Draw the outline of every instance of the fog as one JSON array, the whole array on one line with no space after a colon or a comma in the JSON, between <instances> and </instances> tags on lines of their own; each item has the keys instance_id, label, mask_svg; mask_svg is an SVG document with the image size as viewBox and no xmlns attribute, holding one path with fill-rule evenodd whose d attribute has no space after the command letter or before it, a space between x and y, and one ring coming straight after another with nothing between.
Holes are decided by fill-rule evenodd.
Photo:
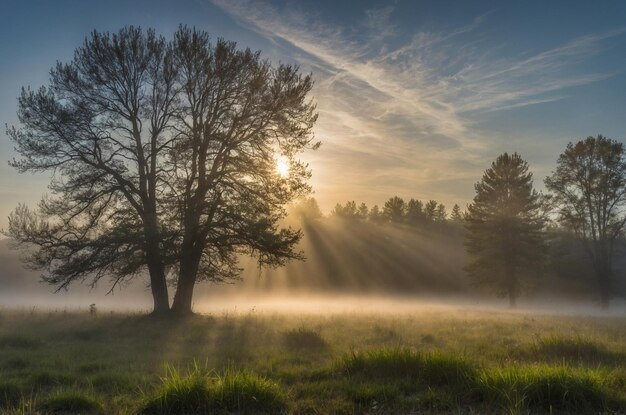
<instances>
[{"instance_id":1,"label":"fog","mask_svg":"<svg viewBox=\"0 0 626 415\"><path fill-rule=\"evenodd\" d=\"M506 303L487 289L473 285L463 269L466 260L462 232L454 228L411 228L400 225L380 225L327 218L294 223L303 229L304 236L300 246L306 257L306 261L294 261L281 268L260 270L253 258L241 258L242 279L231 284L199 284L194 295L194 310L205 313L228 312L234 313L294 311L300 313L341 312L374 312L378 313L417 312L426 309L457 308L506 309ZM55 288L40 281L40 272L26 269L20 259L20 252L10 249L9 241L3 239L0 243L0 302L3 307L31 310L87 309L91 303L103 310L123 310L149 311L152 303L145 277L139 276L129 284L117 288L111 292L109 281L103 279L93 288L77 282L66 291L55 292ZM517 311L560 313L595 314L600 312L594 297L593 276L575 277L567 276L538 276L529 290L521 296ZM613 300L610 314L622 314L626 312L623 300Z\"/></svg>"}]
</instances>

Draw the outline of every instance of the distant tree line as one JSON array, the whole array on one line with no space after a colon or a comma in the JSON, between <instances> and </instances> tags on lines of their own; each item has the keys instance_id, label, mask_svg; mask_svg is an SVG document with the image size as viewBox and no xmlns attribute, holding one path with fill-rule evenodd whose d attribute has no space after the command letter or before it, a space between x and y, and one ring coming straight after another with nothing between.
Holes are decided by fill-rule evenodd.
<instances>
[{"instance_id":1,"label":"distant tree line","mask_svg":"<svg viewBox=\"0 0 626 415\"><path fill-rule=\"evenodd\" d=\"M346 220L365 221L376 224L393 223L417 227L430 226L434 229L464 229L465 244L469 259L466 270L476 283L507 297L511 306L515 306L518 296L541 275L580 272L569 267L565 258L580 260L581 253L586 257L596 279L601 307L608 308L611 298L619 294L619 275L615 275L614 262L625 251L626 197L626 152L622 143L599 135L568 144L565 151L558 157L556 170L544 180L548 193L542 194L533 189L533 176L527 162L517 153L500 155L485 172L480 182L475 184L476 196L464 212L456 203L448 214L445 205L434 200L425 202L412 198L407 202L399 196L390 197L381 208L351 201L335 205L330 217ZM314 198L306 201L308 208L301 211L317 212L315 217L321 217L321 212Z\"/></svg>"},{"instance_id":2,"label":"distant tree line","mask_svg":"<svg viewBox=\"0 0 626 415\"><path fill-rule=\"evenodd\" d=\"M433 224L438 224L453 223L460 224L463 220L463 214L458 204L454 205L449 215L445 205L434 200L430 200L426 202L412 198L406 203L402 197L395 196L388 199L384 204L382 210L377 204L369 208L364 202L357 205L355 201L348 201L343 205L338 203L331 212L331 216L343 219L369 221L375 223L389 223L406 224L414 226Z\"/></svg>"}]
</instances>

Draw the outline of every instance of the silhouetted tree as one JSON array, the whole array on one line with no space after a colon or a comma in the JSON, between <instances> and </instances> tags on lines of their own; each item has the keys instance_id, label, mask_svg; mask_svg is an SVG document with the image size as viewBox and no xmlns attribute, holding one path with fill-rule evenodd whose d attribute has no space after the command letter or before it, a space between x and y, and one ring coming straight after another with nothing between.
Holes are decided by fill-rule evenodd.
<instances>
[{"instance_id":1,"label":"silhouetted tree","mask_svg":"<svg viewBox=\"0 0 626 415\"><path fill-rule=\"evenodd\" d=\"M384 206L383 213L386 218L390 221L398 223L403 222L405 215L406 209L406 205L403 199L397 196L394 196L387 201Z\"/></svg>"},{"instance_id":2,"label":"silhouetted tree","mask_svg":"<svg viewBox=\"0 0 626 415\"><path fill-rule=\"evenodd\" d=\"M291 213L303 219L318 219L323 217L322 212L318 204L316 199L313 197L306 197L301 200L292 208Z\"/></svg>"},{"instance_id":3,"label":"silhouetted tree","mask_svg":"<svg viewBox=\"0 0 626 415\"><path fill-rule=\"evenodd\" d=\"M439 204L436 211L435 216L436 221L441 222L445 222L447 217L447 214L446 209L444 204Z\"/></svg>"},{"instance_id":4,"label":"silhouetted tree","mask_svg":"<svg viewBox=\"0 0 626 415\"><path fill-rule=\"evenodd\" d=\"M451 212L450 219L455 223L461 223L463 220L463 215L461 211L459 204L455 204Z\"/></svg>"},{"instance_id":5,"label":"silhouetted tree","mask_svg":"<svg viewBox=\"0 0 626 415\"><path fill-rule=\"evenodd\" d=\"M375 223L379 223L383 221L384 220L384 216L382 212L380 210L378 206L379 205L375 205L370 209L368 218L371 222Z\"/></svg>"},{"instance_id":6,"label":"silhouetted tree","mask_svg":"<svg viewBox=\"0 0 626 415\"><path fill-rule=\"evenodd\" d=\"M419 200L411 198L407 204L406 213L406 218L408 223L412 225L416 225L421 223L425 220L425 216L423 210L423 203Z\"/></svg>"},{"instance_id":7,"label":"silhouetted tree","mask_svg":"<svg viewBox=\"0 0 626 415\"><path fill-rule=\"evenodd\" d=\"M624 228L626 219L626 154L623 143L598 135L575 143L569 143L557 161L557 168L545 181L546 187L552 192L560 223L575 233L593 264L599 287L601 304L604 308L608 307L611 299L613 262L617 240Z\"/></svg>"},{"instance_id":8,"label":"silhouetted tree","mask_svg":"<svg viewBox=\"0 0 626 415\"><path fill-rule=\"evenodd\" d=\"M478 282L495 284L498 291L507 295L511 306L515 305L520 286L519 279L519 272L541 259L543 241L542 232L545 222L540 196L533 188L532 174L529 170L528 164L516 152L512 155L505 153L497 158L485 172L481 181L475 185L476 193L473 203L468 206L466 247L471 260L466 269Z\"/></svg>"},{"instance_id":9,"label":"silhouetted tree","mask_svg":"<svg viewBox=\"0 0 626 415\"><path fill-rule=\"evenodd\" d=\"M429 200L425 205L424 209L425 215L427 220L431 222L435 221L437 216L437 211L438 203L434 200Z\"/></svg>"},{"instance_id":10,"label":"silhouetted tree","mask_svg":"<svg viewBox=\"0 0 626 415\"><path fill-rule=\"evenodd\" d=\"M183 314L191 311L193 289L198 280L223 281L238 277L237 255L245 253L256 256L261 265L277 265L301 255L293 250L302 233L277 227L285 212L283 205L309 191L306 181L311 173L294 157L306 148L316 148L311 131L316 118L315 106L306 99L312 87L312 77L299 75L297 68L285 64L275 67L250 50L238 50L235 44L221 39L212 45L206 33L181 27L170 43L153 33L130 27L112 35L94 32L76 52L70 64L59 64L51 71L51 85L36 92L24 90L19 102L19 118L24 128L8 130L22 158L12 164L21 171L54 171L57 178L51 182L53 197L43 201L37 214L20 205L10 218L9 234L18 241L39 247L30 263L47 271L45 280L62 288L89 277L94 285L104 275L113 275L115 285L147 268L157 313L168 310L168 295L164 269L171 267L176 288L172 310ZM276 155L286 156L290 164L289 175L281 176L276 169Z\"/></svg>"},{"instance_id":11,"label":"silhouetted tree","mask_svg":"<svg viewBox=\"0 0 626 415\"><path fill-rule=\"evenodd\" d=\"M359 212L356 205L355 201L348 201L343 207L339 202L331 213L331 214L339 218L344 219L348 219L353 220L359 218Z\"/></svg>"},{"instance_id":12,"label":"silhouetted tree","mask_svg":"<svg viewBox=\"0 0 626 415\"><path fill-rule=\"evenodd\" d=\"M369 217L368 216L369 211L367 206L363 201L359 206L358 211L358 215L359 219L364 220L365 220Z\"/></svg>"}]
</instances>

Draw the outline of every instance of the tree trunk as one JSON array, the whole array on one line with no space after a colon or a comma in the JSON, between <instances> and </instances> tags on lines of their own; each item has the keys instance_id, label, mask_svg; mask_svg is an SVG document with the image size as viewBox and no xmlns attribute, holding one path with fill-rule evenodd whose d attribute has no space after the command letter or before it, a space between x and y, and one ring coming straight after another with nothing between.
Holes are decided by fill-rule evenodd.
<instances>
[{"instance_id":1,"label":"tree trunk","mask_svg":"<svg viewBox=\"0 0 626 415\"><path fill-rule=\"evenodd\" d=\"M193 313L192 308L193 292L195 285L201 253L196 252L193 248L183 245L180 264L180 272L177 284L176 292L173 301L171 310L173 314L180 315L188 315Z\"/></svg>"},{"instance_id":2,"label":"tree trunk","mask_svg":"<svg viewBox=\"0 0 626 415\"><path fill-rule=\"evenodd\" d=\"M147 217L144 223L145 249L146 259L150 280L150 286L153 298L154 306L152 313L154 315L167 313L169 310L169 299L167 283L165 275L165 268L163 263L159 246L159 238L156 221L156 214Z\"/></svg>"},{"instance_id":3,"label":"tree trunk","mask_svg":"<svg viewBox=\"0 0 626 415\"><path fill-rule=\"evenodd\" d=\"M154 259L153 255L148 255L148 269L150 277L150 283L154 304L152 314L157 315L166 314L169 310L169 298L167 285L163 266L158 258Z\"/></svg>"},{"instance_id":4,"label":"tree trunk","mask_svg":"<svg viewBox=\"0 0 626 415\"><path fill-rule=\"evenodd\" d=\"M181 273L179 277L176 291L172 305L171 312L177 315L186 315L193 314L192 306L193 294L195 283L195 276L189 273Z\"/></svg>"}]
</instances>

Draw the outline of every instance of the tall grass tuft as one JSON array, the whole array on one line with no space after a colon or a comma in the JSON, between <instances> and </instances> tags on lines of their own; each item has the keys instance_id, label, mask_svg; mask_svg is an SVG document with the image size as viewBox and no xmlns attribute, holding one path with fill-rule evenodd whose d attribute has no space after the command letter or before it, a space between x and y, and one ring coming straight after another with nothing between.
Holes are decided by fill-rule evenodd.
<instances>
[{"instance_id":1,"label":"tall grass tuft","mask_svg":"<svg viewBox=\"0 0 626 415\"><path fill-rule=\"evenodd\" d=\"M545 366L522 366L516 367L510 366L503 369L494 369L488 372L483 372L478 378L477 384L481 395L485 402L498 405L508 410L517 412L527 410L532 412L541 411L561 411L581 413L594 413L604 411L610 406L609 400L602 387L602 380L596 373L569 367L565 365L557 366Z\"/></svg>"},{"instance_id":2,"label":"tall grass tuft","mask_svg":"<svg viewBox=\"0 0 626 415\"><path fill-rule=\"evenodd\" d=\"M230 412L237 411L250 411L276 414L282 412L286 406L287 399L285 394L276 383L247 371L237 371L229 368L223 375L215 377L212 385L212 389L216 404L219 409Z\"/></svg>"},{"instance_id":3,"label":"tall grass tuft","mask_svg":"<svg viewBox=\"0 0 626 415\"><path fill-rule=\"evenodd\" d=\"M431 353L423 353L407 348L383 348L370 351L355 352L345 355L339 364L340 368L348 374L372 378L405 378L422 381L428 385L437 386L462 386L475 377L476 371L465 359L459 356L447 355L435 352Z\"/></svg>"},{"instance_id":4,"label":"tall grass tuft","mask_svg":"<svg viewBox=\"0 0 626 415\"><path fill-rule=\"evenodd\" d=\"M145 398L141 414L208 414L241 412L263 414L278 414L285 411L287 399L285 394L276 383L259 376L251 372L228 369L221 375L204 372L197 364L185 374L173 367L168 367L166 375L162 380L162 385L154 396Z\"/></svg>"},{"instance_id":5,"label":"tall grass tuft","mask_svg":"<svg viewBox=\"0 0 626 415\"><path fill-rule=\"evenodd\" d=\"M22 397L22 393L20 387L16 383L8 381L2 381L0 384L0 409L11 409L16 407L20 402Z\"/></svg>"}]
</instances>

